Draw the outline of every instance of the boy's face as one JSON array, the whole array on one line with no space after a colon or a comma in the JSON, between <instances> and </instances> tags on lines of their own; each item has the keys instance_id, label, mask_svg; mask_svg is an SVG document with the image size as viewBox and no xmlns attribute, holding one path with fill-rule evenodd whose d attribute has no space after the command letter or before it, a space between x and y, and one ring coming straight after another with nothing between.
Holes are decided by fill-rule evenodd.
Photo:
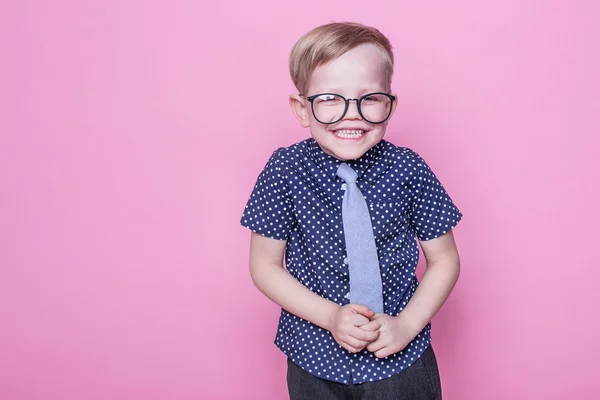
<instances>
[{"instance_id":1,"label":"boy's face","mask_svg":"<svg viewBox=\"0 0 600 400\"><path fill-rule=\"evenodd\" d=\"M310 80L308 91L304 96L294 95L290 96L290 103L295 114L302 126L310 128L311 134L324 152L340 160L351 160L359 158L380 141L384 137L388 121L378 124L373 124L366 121L359 115L356 102L352 100L344 117L339 121L332 124L323 124L316 120L311 108L311 104L306 98L313 95L324 93L331 93L338 94L346 98L357 99L368 93L379 92L386 92L387 84L382 56L378 48L372 44L366 44L355 48L326 64L320 66L315 69ZM395 100L392 104L392 115L395 110L396 104Z\"/></svg>"}]
</instances>

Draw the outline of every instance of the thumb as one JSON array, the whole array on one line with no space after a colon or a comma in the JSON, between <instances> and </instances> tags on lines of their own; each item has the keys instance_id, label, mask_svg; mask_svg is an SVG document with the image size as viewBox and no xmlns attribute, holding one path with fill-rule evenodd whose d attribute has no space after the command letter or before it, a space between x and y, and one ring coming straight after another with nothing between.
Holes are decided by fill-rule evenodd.
<instances>
[{"instance_id":1,"label":"thumb","mask_svg":"<svg viewBox=\"0 0 600 400\"><path fill-rule=\"evenodd\" d=\"M361 329L369 331L375 331L379 330L382 326L382 322L378 319L376 319L369 321L367 324L360 326Z\"/></svg>"},{"instance_id":2,"label":"thumb","mask_svg":"<svg viewBox=\"0 0 600 400\"><path fill-rule=\"evenodd\" d=\"M349 304L350 308L355 312L364 316L368 318L372 318L375 314L369 307L363 305L357 304Z\"/></svg>"}]
</instances>

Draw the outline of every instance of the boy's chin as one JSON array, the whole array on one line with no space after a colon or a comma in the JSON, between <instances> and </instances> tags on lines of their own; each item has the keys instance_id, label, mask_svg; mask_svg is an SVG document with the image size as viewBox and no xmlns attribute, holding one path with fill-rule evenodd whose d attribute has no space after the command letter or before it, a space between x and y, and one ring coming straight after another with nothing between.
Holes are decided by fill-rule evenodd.
<instances>
[{"instance_id":1,"label":"boy's chin","mask_svg":"<svg viewBox=\"0 0 600 400\"><path fill-rule=\"evenodd\" d=\"M356 152L352 153L348 152L345 152L341 154L334 155L336 158L342 161L346 161L355 160L363 156L366 152L367 151L363 152Z\"/></svg>"},{"instance_id":2,"label":"boy's chin","mask_svg":"<svg viewBox=\"0 0 600 400\"><path fill-rule=\"evenodd\" d=\"M326 149L325 152L339 160L344 161L354 160L359 158L363 156L370 148L357 148L351 149L347 148L345 149L343 148L339 149Z\"/></svg>"}]
</instances>

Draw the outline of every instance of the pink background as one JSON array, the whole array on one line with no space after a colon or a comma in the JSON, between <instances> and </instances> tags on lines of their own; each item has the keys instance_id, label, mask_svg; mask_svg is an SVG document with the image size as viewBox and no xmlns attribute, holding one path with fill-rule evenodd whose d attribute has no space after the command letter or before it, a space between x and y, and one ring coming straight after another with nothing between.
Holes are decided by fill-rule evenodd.
<instances>
[{"instance_id":1,"label":"pink background","mask_svg":"<svg viewBox=\"0 0 600 400\"><path fill-rule=\"evenodd\" d=\"M285 360L273 343L279 309L254 288L247 270L248 232L237 223L258 174L274 149L307 138L288 109L287 96L294 91L286 69L288 51L300 35L323 22L353 20L377 26L393 41L397 62L393 88L399 95L399 109L389 126L387 140L415 149L428 161L466 217L455 231L463 266L458 286L434 322L434 338L446 399L600 399L599 283L600 112L599 7L595 1L501 1L403 2L305 1L301 2L95 1L4 1L0 11L0 102L0 398L4 400L61 399L286 399Z\"/></svg>"}]
</instances>

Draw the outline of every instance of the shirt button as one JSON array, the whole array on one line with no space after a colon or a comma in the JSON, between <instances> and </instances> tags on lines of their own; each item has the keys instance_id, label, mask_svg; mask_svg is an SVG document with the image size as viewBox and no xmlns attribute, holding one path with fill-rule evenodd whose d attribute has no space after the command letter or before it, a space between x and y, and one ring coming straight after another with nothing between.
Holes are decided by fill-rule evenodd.
<instances>
[{"instance_id":1,"label":"shirt button","mask_svg":"<svg viewBox=\"0 0 600 400\"><path fill-rule=\"evenodd\" d=\"M349 263L349 261L347 257L343 259L343 261L345 265L348 265Z\"/></svg>"},{"instance_id":2,"label":"shirt button","mask_svg":"<svg viewBox=\"0 0 600 400\"><path fill-rule=\"evenodd\" d=\"M350 299L350 293L348 293L344 296L346 299Z\"/></svg>"},{"instance_id":3,"label":"shirt button","mask_svg":"<svg viewBox=\"0 0 600 400\"><path fill-rule=\"evenodd\" d=\"M341 190L346 190L347 188L347 184L345 183L343 183L341 187L343 189Z\"/></svg>"}]
</instances>

